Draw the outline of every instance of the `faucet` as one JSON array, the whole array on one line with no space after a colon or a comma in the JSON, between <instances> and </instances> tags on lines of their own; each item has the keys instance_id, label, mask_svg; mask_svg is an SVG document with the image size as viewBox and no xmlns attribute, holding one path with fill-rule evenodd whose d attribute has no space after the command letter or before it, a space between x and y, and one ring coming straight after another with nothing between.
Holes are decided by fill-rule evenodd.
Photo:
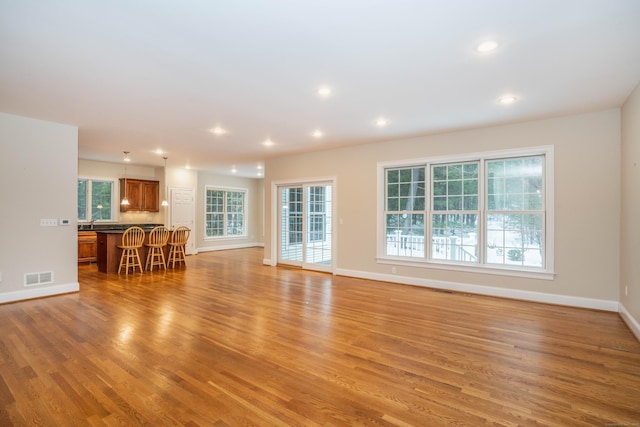
<instances>
[{"instance_id":1,"label":"faucet","mask_svg":"<svg viewBox=\"0 0 640 427\"><path fill-rule=\"evenodd\" d=\"M94 228L95 219L92 219L90 222L90 229L93 230Z\"/></svg>"}]
</instances>

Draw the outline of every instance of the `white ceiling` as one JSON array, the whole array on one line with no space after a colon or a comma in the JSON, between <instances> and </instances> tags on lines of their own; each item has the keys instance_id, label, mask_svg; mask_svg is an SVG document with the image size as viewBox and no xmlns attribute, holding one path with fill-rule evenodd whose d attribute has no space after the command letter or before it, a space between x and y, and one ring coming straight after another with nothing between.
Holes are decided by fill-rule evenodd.
<instances>
[{"instance_id":1,"label":"white ceiling","mask_svg":"<svg viewBox=\"0 0 640 427\"><path fill-rule=\"evenodd\" d=\"M131 152L132 163L161 166L164 160L154 150L165 149L169 164L228 174L234 164L239 175L256 177L258 165L268 157L291 153L603 109L621 106L640 79L640 0L234 0L102 0L0 0L0 111L79 126L79 158L121 162L124 150ZM501 47L489 55L473 51L478 42L489 38L498 39ZM497 104L497 98L506 93L516 94L518 101L509 107ZM332 87L333 95L323 99L315 93L322 84ZM388 127L378 128L372 122L381 115L389 119ZM219 137L209 131L218 124L229 132ZM326 136L317 140L309 135L318 127ZM261 144L268 137L276 144L270 148Z\"/></svg>"}]
</instances>

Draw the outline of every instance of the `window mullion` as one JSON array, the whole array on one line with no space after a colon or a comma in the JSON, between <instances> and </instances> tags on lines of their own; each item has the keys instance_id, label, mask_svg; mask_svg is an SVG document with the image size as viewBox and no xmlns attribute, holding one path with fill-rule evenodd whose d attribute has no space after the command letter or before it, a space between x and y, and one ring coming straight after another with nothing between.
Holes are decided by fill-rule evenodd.
<instances>
[{"instance_id":1,"label":"window mullion","mask_svg":"<svg viewBox=\"0 0 640 427\"><path fill-rule=\"evenodd\" d=\"M478 171L478 245L478 260L480 265L486 265L486 221L485 223L486 215L486 191L485 164L486 160L482 158L479 162Z\"/></svg>"},{"instance_id":2,"label":"window mullion","mask_svg":"<svg viewBox=\"0 0 640 427\"><path fill-rule=\"evenodd\" d=\"M425 222L425 234L424 238L425 244L425 249L424 254L426 260L431 260L432 256L432 247L433 243L432 228L432 216L433 212L432 201L432 189L431 185L432 179L431 164L427 163L425 166L425 210L424 214Z\"/></svg>"},{"instance_id":3,"label":"window mullion","mask_svg":"<svg viewBox=\"0 0 640 427\"><path fill-rule=\"evenodd\" d=\"M227 212L228 206L228 196L227 191L222 191L223 197L223 236L227 237L228 235L228 210Z\"/></svg>"},{"instance_id":4,"label":"window mullion","mask_svg":"<svg viewBox=\"0 0 640 427\"><path fill-rule=\"evenodd\" d=\"M88 221L92 221L93 217L92 207L93 203L92 204L93 186L93 180L87 180L85 199L86 197L86 220Z\"/></svg>"}]
</instances>

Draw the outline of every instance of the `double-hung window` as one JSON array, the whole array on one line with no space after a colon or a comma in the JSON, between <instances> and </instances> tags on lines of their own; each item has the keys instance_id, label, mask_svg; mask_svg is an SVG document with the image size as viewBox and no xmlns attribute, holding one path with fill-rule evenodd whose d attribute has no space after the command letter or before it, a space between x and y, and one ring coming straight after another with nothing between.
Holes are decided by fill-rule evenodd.
<instances>
[{"instance_id":1,"label":"double-hung window","mask_svg":"<svg viewBox=\"0 0 640 427\"><path fill-rule=\"evenodd\" d=\"M484 153L454 157L415 160L379 164L381 205L378 261L389 263L408 262L409 264L469 271L500 271L505 274L515 274L519 271L548 274L553 272L553 216L552 147L537 147L524 150Z\"/></svg>"},{"instance_id":2,"label":"double-hung window","mask_svg":"<svg viewBox=\"0 0 640 427\"><path fill-rule=\"evenodd\" d=\"M78 221L109 221L115 219L114 207L117 205L114 202L114 181L106 180L80 178L77 182L78 184L77 190L78 202Z\"/></svg>"},{"instance_id":3,"label":"double-hung window","mask_svg":"<svg viewBox=\"0 0 640 427\"><path fill-rule=\"evenodd\" d=\"M385 174L386 178L386 235L387 239L386 254L392 256L423 258L425 254L424 248L425 218L425 166L416 166L414 167L392 168L386 170Z\"/></svg>"},{"instance_id":4,"label":"double-hung window","mask_svg":"<svg viewBox=\"0 0 640 427\"><path fill-rule=\"evenodd\" d=\"M246 200L247 190L243 189L227 189L207 187L205 197L205 237L241 237L247 235L246 224Z\"/></svg>"},{"instance_id":5,"label":"double-hung window","mask_svg":"<svg viewBox=\"0 0 640 427\"><path fill-rule=\"evenodd\" d=\"M431 186L431 209L430 213L431 235L431 259L476 263L478 259L478 227L479 211L478 194L479 161L461 163L435 164L430 166Z\"/></svg>"},{"instance_id":6,"label":"double-hung window","mask_svg":"<svg viewBox=\"0 0 640 427\"><path fill-rule=\"evenodd\" d=\"M529 157L491 160L487 162L487 210L486 218L487 239L486 261L490 264L544 268L545 241L544 165L545 159L542 155Z\"/></svg>"}]
</instances>

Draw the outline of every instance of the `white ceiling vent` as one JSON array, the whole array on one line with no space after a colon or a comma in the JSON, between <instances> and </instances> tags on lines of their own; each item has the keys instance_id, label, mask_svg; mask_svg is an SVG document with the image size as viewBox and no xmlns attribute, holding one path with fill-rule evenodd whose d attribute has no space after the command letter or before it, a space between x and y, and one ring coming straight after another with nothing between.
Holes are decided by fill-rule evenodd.
<instances>
[{"instance_id":1,"label":"white ceiling vent","mask_svg":"<svg viewBox=\"0 0 640 427\"><path fill-rule=\"evenodd\" d=\"M32 286L53 283L53 271L47 271L45 272L26 273L24 276L24 286Z\"/></svg>"}]
</instances>

